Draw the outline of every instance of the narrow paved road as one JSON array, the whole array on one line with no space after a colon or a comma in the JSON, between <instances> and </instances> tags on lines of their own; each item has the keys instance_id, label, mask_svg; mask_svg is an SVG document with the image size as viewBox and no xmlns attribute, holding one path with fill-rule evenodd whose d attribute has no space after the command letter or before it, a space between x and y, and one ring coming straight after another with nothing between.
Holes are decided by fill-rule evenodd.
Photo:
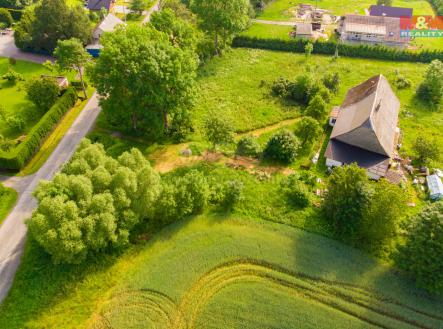
<instances>
[{"instance_id":1,"label":"narrow paved road","mask_svg":"<svg viewBox=\"0 0 443 329\"><path fill-rule=\"evenodd\" d=\"M95 122L97 117L101 110L98 104L98 96L94 93L87 105L71 127L47 161L38 172L29 179L25 188L22 189L20 197L15 207L6 219L0 228L0 303L6 296L11 285L16 271L19 265L26 237L26 231L25 220L29 218L36 207L37 203L32 194L40 180L50 180L63 164L69 160L75 151L80 142L90 130ZM14 185L14 178L7 181Z\"/></svg>"}]
</instances>

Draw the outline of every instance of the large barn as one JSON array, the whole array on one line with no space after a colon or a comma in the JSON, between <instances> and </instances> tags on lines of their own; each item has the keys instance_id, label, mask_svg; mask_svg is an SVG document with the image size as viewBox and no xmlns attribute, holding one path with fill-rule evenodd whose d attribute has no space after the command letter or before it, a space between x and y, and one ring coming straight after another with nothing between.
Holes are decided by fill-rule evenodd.
<instances>
[{"instance_id":1,"label":"large barn","mask_svg":"<svg viewBox=\"0 0 443 329\"><path fill-rule=\"evenodd\" d=\"M335 167L355 163L367 170L369 176L374 179L385 177L396 148L399 132L397 126L400 103L386 78L382 75L377 75L348 91L346 98L340 108L325 154L327 167Z\"/></svg>"}]
</instances>

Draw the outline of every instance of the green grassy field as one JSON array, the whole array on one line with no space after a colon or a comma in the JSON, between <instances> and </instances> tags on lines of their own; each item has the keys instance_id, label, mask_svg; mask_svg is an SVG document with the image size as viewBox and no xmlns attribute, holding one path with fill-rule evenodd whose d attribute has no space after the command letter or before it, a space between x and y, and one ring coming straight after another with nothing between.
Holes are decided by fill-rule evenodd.
<instances>
[{"instance_id":1,"label":"green grassy field","mask_svg":"<svg viewBox=\"0 0 443 329\"><path fill-rule=\"evenodd\" d=\"M365 9L370 9L368 8L376 2L368 0L318 0L320 1L312 0L306 0L301 3L317 5L320 8L330 10L335 15L340 15L356 13L361 14L365 14ZM273 20L290 20L294 18L294 16L291 10L302 2L294 0L276 0L271 2L259 16L260 19ZM431 5L426 0L393 0L393 6L406 7L414 9L414 15L433 15L434 13Z\"/></svg>"},{"instance_id":2,"label":"green grassy field","mask_svg":"<svg viewBox=\"0 0 443 329\"><path fill-rule=\"evenodd\" d=\"M294 30L293 27L289 26L273 25L257 23L252 23L248 30L241 33L242 36L257 37L269 39L290 39L290 33Z\"/></svg>"},{"instance_id":3,"label":"green grassy field","mask_svg":"<svg viewBox=\"0 0 443 329\"><path fill-rule=\"evenodd\" d=\"M11 210L12 208L15 204L18 196L16 191L12 189L8 188L4 188L0 185L0 224L1 224Z\"/></svg>"},{"instance_id":4,"label":"green grassy field","mask_svg":"<svg viewBox=\"0 0 443 329\"><path fill-rule=\"evenodd\" d=\"M25 120L26 124L25 129L22 131L11 130L0 118L0 134L7 138L15 138L29 131L32 127L41 117L42 113L37 109L35 105L26 98L26 93L24 87L24 82L19 82L13 84L5 80L0 80L0 94L1 104L7 114L14 114L22 116ZM25 80L38 75L50 73L42 65L23 61L18 61L12 67L15 71L23 75ZM0 58L0 77L8 71L9 65L9 60L6 58Z\"/></svg>"},{"instance_id":5,"label":"green grassy field","mask_svg":"<svg viewBox=\"0 0 443 329\"><path fill-rule=\"evenodd\" d=\"M294 78L309 69L319 75L332 71L340 72L342 81L339 93L331 100L331 107L342 103L347 91L354 86L377 74L383 74L392 82L395 78L396 70L412 81L412 86L408 89L398 90L393 86L394 90L401 101L402 109L400 116L400 126L403 131L404 139L404 153L411 153L411 145L419 133L435 138L438 143L443 143L443 132L439 128L443 122L443 114L441 110L433 110L427 105L417 100L415 96L415 90L422 80L427 65L412 63L402 63L363 59L341 58L333 62L329 56L314 56L307 62L304 55L288 53L246 49L235 49L222 57L214 59L202 70L198 83L198 97L194 114L197 128L201 126L203 119L209 110L216 110L231 118L237 131L248 131L275 123L287 118L297 117L301 115L300 108L292 104L287 104L270 95L270 84L279 77ZM441 166L443 162L435 164ZM443 148L441 154L443 160Z\"/></svg>"},{"instance_id":6,"label":"green grassy field","mask_svg":"<svg viewBox=\"0 0 443 329\"><path fill-rule=\"evenodd\" d=\"M332 240L281 225L240 219L230 216L203 216L176 224L162 231L146 244L136 246L119 257L108 256L84 266L68 267L50 265L48 258L28 248L10 296L0 308L0 328L195 328L358 328L440 328L443 324L442 309L443 301L414 288L412 283L396 275L392 269L357 251Z\"/></svg>"}]
</instances>

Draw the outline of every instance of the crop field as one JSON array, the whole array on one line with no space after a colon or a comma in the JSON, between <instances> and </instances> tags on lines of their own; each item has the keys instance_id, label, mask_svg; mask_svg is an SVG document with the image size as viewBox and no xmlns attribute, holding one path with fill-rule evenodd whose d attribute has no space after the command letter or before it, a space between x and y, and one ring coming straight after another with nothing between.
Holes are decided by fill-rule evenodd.
<instances>
[{"instance_id":1,"label":"crop field","mask_svg":"<svg viewBox=\"0 0 443 329\"><path fill-rule=\"evenodd\" d=\"M290 0L276 0L271 2L259 16L260 19L273 20L279 20L286 21L294 18L293 9L300 3L316 5L320 8L330 10L335 15L340 15L356 13L361 14L365 14L365 9L370 9L368 8L376 2L368 0L359 0L309 0L304 1ZM393 0L393 6L413 8L414 12L414 15L433 15L434 13L431 5L425 0Z\"/></svg>"},{"instance_id":2,"label":"crop field","mask_svg":"<svg viewBox=\"0 0 443 329\"><path fill-rule=\"evenodd\" d=\"M173 227L165 231L141 252L133 268L102 304L101 309L91 318L91 328L290 328L303 326L303 328L437 328L443 324L443 318L439 311L443 305L440 301L433 301L393 274L388 267L379 264L356 251L324 238L300 231L262 223L230 219L215 219L199 218L193 221Z\"/></svg>"},{"instance_id":3,"label":"crop field","mask_svg":"<svg viewBox=\"0 0 443 329\"><path fill-rule=\"evenodd\" d=\"M320 76L326 72L341 72L341 86L339 92L331 101L331 107L342 103L347 91L354 86L377 74L384 74L388 79L401 102L400 127L403 131L405 152L411 152L411 146L419 132L435 138L438 143L443 143L443 132L439 128L443 123L443 114L441 110L434 110L425 104L416 99L415 94L416 89L421 82L426 69L424 64L348 58L343 57L334 62L329 56L312 56L308 61L303 54L299 54L247 49L235 49L225 54L222 58L216 58L205 66L201 72L198 82L198 95L194 115L197 128L200 127L204 118L211 109L230 117L237 131L242 132L267 126L288 118L301 117L302 112L299 106L281 101L271 95L270 88L271 83L280 77L292 79L308 71ZM393 83L397 72L401 73L413 83L410 88L397 90Z\"/></svg>"}]
</instances>

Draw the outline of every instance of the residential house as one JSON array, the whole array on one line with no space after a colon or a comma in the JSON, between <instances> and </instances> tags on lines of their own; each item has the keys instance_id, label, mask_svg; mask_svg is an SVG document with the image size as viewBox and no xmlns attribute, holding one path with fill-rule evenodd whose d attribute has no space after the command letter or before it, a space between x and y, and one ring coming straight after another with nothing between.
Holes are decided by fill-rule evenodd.
<instances>
[{"instance_id":1,"label":"residential house","mask_svg":"<svg viewBox=\"0 0 443 329\"><path fill-rule=\"evenodd\" d=\"M338 29L341 41L351 43L360 43L398 47L406 47L411 39L401 36L400 18L387 17L383 16L346 15L341 18Z\"/></svg>"},{"instance_id":2,"label":"residential house","mask_svg":"<svg viewBox=\"0 0 443 329\"><path fill-rule=\"evenodd\" d=\"M101 36L106 32L111 32L115 30L117 26L121 25L125 25L127 24L113 14L109 14L97 25L92 34L92 42L85 49L94 57L98 57L101 49L100 40Z\"/></svg>"},{"instance_id":3,"label":"residential house","mask_svg":"<svg viewBox=\"0 0 443 329\"><path fill-rule=\"evenodd\" d=\"M327 166L331 168L356 163L361 167L366 169L370 177L377 180L386 176L396 149L400 131L397 127L400 103L387 80L383 75L373 77L361 84L349 90L343 103L340 108L325 154Z\"/></svg>"},{"instance_id":4,"label":"residential house","mask_svg":"<svg viewBox=\"0 0 443 329\"><path fill-rule=\"evenodd\" d=\"M437 174L433 174L435 175L430 175L426 177L429 193L431 200L439 200L443 198L443 184L440 178Z\"/></svg>"},{"instance_id":5,"label":"residential house","mask_svg":"<svg viewBox=\"0 0 443 329\"><path fill-rule=\"evenodd\" d=\"M115 0L87 0L87 9L91 10L92 11L99 11L103 9L103 8L107 10L109 12L111 11L115 3Z\"/></svg>"},{"instance_id":6,"label":"residential house","mask_svg":"<svg viewBox=\"0 0 443 329\"><path fill-rule=\"evenodd\" d=\"M388 17L399 18L406 17L411 18L413 14L413 9L411 8L395 7L379 5L372 5L369 10L370 17L371 16L379 16Z\"/></svg>"}]
</instances>

